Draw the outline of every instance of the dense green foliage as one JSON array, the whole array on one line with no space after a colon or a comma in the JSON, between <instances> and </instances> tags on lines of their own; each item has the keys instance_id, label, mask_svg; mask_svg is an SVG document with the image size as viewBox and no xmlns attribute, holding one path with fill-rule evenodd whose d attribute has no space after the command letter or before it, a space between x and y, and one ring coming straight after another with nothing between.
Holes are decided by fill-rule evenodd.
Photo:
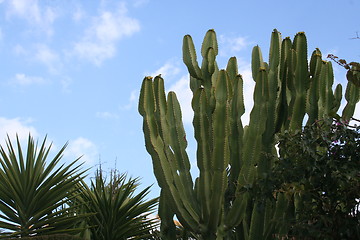
<instances>
[{"instance_id":1,"label":"dense green foliage","mask_svg":"<svg viewBox=\"0 0 360 240\"><path fill-rule=\"evenodd\" d=\"M295 131L287 132L279 136L279 147L282 151L281 156L274 166L272 180L278 188L274 190L284 192L288 199L295 200L298 196L302 198L294 219L287 219L281 224L290 224L288 235L296 236L296 239L330 239L334 240L347 239L360 239L360 213L358 207L360 196L360 127L351 127L347 124L330 120L322 120L306 127L301 131Z\"/></svg>"}]
</instances>

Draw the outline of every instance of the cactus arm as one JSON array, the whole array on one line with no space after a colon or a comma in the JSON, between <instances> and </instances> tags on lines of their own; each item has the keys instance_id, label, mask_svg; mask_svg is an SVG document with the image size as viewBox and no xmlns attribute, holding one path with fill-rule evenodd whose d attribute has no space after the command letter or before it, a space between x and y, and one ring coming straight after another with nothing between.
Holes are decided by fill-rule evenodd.
<instances>
[{"instance_id":1,"label":"cactus arm","mask_svg":"<svg viewBox=\"0 0 360 240\"><path fill-rule=\"evenodd\" d=\"M212 131L210 127L211 125L211 117L207 110L208 103L205 90L203 89L198 89L193 98L192 105L194 112L194 119L193 121L195 138L197 142L197 163L199 170L200 175L198 179L198 184L197 188L198 194L198 199L201 199L200 203L202 207L202 215L204 219L208 219L210 210L209 200L211 195L211 176L210 171L211 167L209 159L211 158L211 155Z\"/></svg>"},{"instance_id":2,"label":"cactus arm","mask_svg":"<svg viewBox=\"0 0 360 240\"><path fill-rule=\"evenodd\" d=\"M283 39L281 47L280 67L280 76L285 76L288 68L288 62L287 62L289 58L290 49L292 48L292 43L290 38L288 37L287 37Z\"/></svg>"},{"instance_id":3,"label":"cactus arm","mask_svg":"<svg viewBox=\"0 0 360 240\"><path fill-rule=\"evenodd\" d=\"M263 208L263 206L261 206L261 203L255 202L253 208L251 217L251 221L249 233L249 240L254 240L265 239L263 238L264 224L264 218L265 212Z\"/></svg>"},{"instance_id":4,"label":"cactus arm","mask_svg":"<svg viewBox=\"0 0 360 240\"><path fill-rule=\"evenodd\" d=\"M226 71L233 86L235 83L234 81L238 75L238 66L236 57L231 57L228 62L226 67Z\"/></svg>"},{"instance_id":5,"label":"cactus arm","mask_svg":"<svg viewBox=\"0 0 360 240\"><path fill-rule=\"evenodd\" d=\"M229 93L229 89L230 81L225 70L221 70L216 83L215 92L216 106L213 115L212 130L213 128L213 152L211 158L212 173L211 188L212 192L210 202L210 208L209 229L215 230L219 223L221 215L223 201L227 183L227 175L226 168L228 167L230 155L229 140Z\"/></svg>"},{"instance_id":6,"label":"cactus arm","mask_svg":"<svg viewBox=\"0 0 360 240\"><path fill-rule=\"evenodd\" d=\"M340 108L342 97L342 85L340 84L338 84L335 89L334 92L334 101L333 106L332 113L336 114L337 113L339 108Z\"/></svg>"},{"instance_id":7,"label":"cactus arm","mask_svg":"<svg viewBox=\"0 0 360 240\"><path fill-rule=\"evenodd\" d=\"M212 76L216 69L216 65L215 56L216 58L215 52L213 48L209 48L206 54L206 56L207 57L203 58L201 70L203 79L202 78L201 83L202 87L204 87L208 94L209 94L212 87L212 79L211 81Z\"/></svg>"},{"instance_id":8,"label":"cactus arm","mask_svg":"<svg viewBox=\"0 0 360 240\"><path fill-rule=\"evenodd\" d=\"M275 224L274 228L277 229L280 234L284 233L284 235L287 231L286 228L286 224L278 220L281 219L285 219L285 217L288 207L288 202L286 198L284 193L277 193L276 200L277 200L276 203L275 211L273 217L273 221Z\"/></svg>"},{"instance_id":9,"label":"cactus arm","mask_svg":"<svg viewBox=\"0 0 360 240\"><path fill-rule=\"evenodd\" d=\"M194 93L195 93L197 89L201 88L202 84L201 85L201 80L197 79L198 78L192 77L190 74L190 88L194 95Z\"/></svg>"},{"instance_id":10,"label":"cactus arm","mask_svg":"<svg viewBox=\"0 0 360 240\"><path fill-rule=\"evenodd\" d=\"M288 95L289 95L287 86L288 82L289 71L288 70L288 61L290 50L292 45L291 41L289 37L287 37L282 41L281 48L279 78L279 94L276 108L277 112L276 125L275 132L279 132L284 126L288 121Z\"/></svg>"},{"instance_id":11,"label":"cactus arm","mask_svg":"<svg viewBox=\"0 0 360 240\"><path fill-rule=\"evenodd\" d=\"M281 42L281 35L276 29L272 32L271 41L269 55L269 60L268 83L269 92L267 120L266 125L266 129L263 136L263 141L266 145L264 149L267 153L271 151L271 147L276 129L276 123L279 117L276 113L277 104L277 100L280 94L278 93L280 80L280 68ZM264 166L267 171L269 166Z\"/></svg>"},{"instance_id":12,"label":"cactus arm","mask_svg":"<svg viewBox=\"0 0 360 240\"><path fill-rule=\"evenodd\" d=\"M318 119L319 113L319 103L318 105L319 98L320 80L320 76L322 68L322 64L321 53L319 49L316 49L312 54L310 62L310 77L311 75L310 83L310 87L308 92L307 103L306 108L307 106L307 112L309 117L307 123L309 125L313 123Z\"/></svg>"},{"instance_id":13,"label":"cactus arm","mask_svg":"<svg viewBox=\"0 0 360 240\"><path fill-rule=\"evenodd\" d=\"M201 49L201 54L203 58L201 69L202 75L202 86L204 87L207 94L209 97L211 94L211 92L216 83L218 69L217 64L215 59L218 54L218 45L216 35L214 31L215 30L209 30L206 34L203 41Z\"/></svg>"},{"instance_id":14,"label":"cactus arm","mask_svg":"<svg viewBox=\"0 0 360 240\"><path fill-rule=\"evenodd\" d=\"M238 182L239 183L238 188L246 184L250 184L254 181L256 167L258 163L261 156L262 146L262 134L264 133L266 124L267 112L268 91L267 82L267 75L266 70L262 68L257 75L257 78L254 93L254 105L251 111L250 116L250 120L248 128L245 132L244 137L244 142L252 143L243 146L243 154L242 167L239 175Z\"/></svg>"},{"instance_id":15,"label":"cactus arm","mask_svg":"<svg viewBox=\"0 0 360 240\"><path fill-rule=\"evenodd\" d=\"M307 42L305 34L303 32L299 32L295 37L293 45L293 47L297 53L297 57L295 73L296 83L295 81L297 92L302 93L308 89L309 80L308 77L309 73L308 72L307 48Z\"/></svg>"},{"instance_id":16,"label":"cactus arm","mask_svg":"<svg viewBox=\"0 0 360 240\"><path fill-rule=\"evenodd\" d=\"M329 115L333 107L334 101L334 97L332 88L334 80L333 71L332 67L331 62L326 62L324 68L325 66L325 73L326 71L325 79L325 83L324 87L323 87L325 91L324 102L324 117Z\"/></svg>"},{"instance_id":17,"label":"cactus arm","mask_svg":"<svg viewBox=\"0 0 360 240\"><path fill-rule=\"evenodd\" d=\"M187 142L185 132L182 123L181 111L179 103L174 92L169 92L168 96L167 105L167 109L166 119L168 124L169 138L170 145L175 157L176 167L176 178L178 175L181 181L177 184L178 190L183 189L181 192L187 200L185 202L188 209L195 209L196 203L196 198L193 192L193 185L192 178L190 172L190 162L188 156L186 152Z\"/></svg>"},{"instance_id":18,"label":"cactus arm","mask_svg":"<svg viewBox=\"0 0 360 240\"><path fill-rule=\"evenodd\" d=\"M346 121L350 120L354 113L356 105L360 98L360 88L356 86L356 85L349 81L348 81L346 90L345 94L345 98L347 102L347 103L342 112L342 119Z\"/></svg>"},{"instance_id":19,"label":"cactus arm","mask_svg":"<svg viewBox=\"0 0 360 240\"><path fill-rule=\"evenodd\" d=\"M215 31L212 29L211 29L207 31L203 40L201 51L202 57L205 58L207 57L207 53L209 48L212 48L214 51L215 56L218 55L218 45Z\"/></svg>"},{"instance_id":20,"label":"cactus arm","mask_svg":"<svg viewBox=\"0 0 360 240\"><path fill-rule=\"evenodd\" d=\"M296 34L293 45L293 48L296 52L296 63L294 84L295 88L295 96L294 103L292 108L290 124L290 129L301 129L303 119L305 115L306 105L306 93L309 86L309 77L307 57L307 44L305 34L302 32Z\"/></svg>"},{"instance_id":21,"label":"cactus arm","mask_svg":"<svg viewBox=\"0 0 360 240\"><path fill-rule=\"evenodd\" d=\"M166 99L164 87L164 81L160 74L159 76L154 77L153 85L155 100L156 106L155 117L158 124L159 133L161 138L164 140L164 144L168 145L169 141L169 137L168 133L166 117L167 107Z\"/></svg>"},{"instance_id":22,"label":"cactus arm","mask_svg":"<svg viewBox=\"0 0 360 240\"><path fill-rule=\"evenodd\" d=\"M146 77L143 82L140 93L139 112L143 117L143 128L145 139L145 145L147 150L152 157L154 172L160 187L169 192L170 200L175 206L175 211L180 219L184 219L184 221L191 229L198 225L199 219L198 213L191 208L186 209L184 206L188 204L184 198L179 196L182 194L180 194L175 183L179 181L176 173L177 169L176 164L174 164L174 157L168 151L164 150L166 147L163 140L160 135L159 128L160 122L157 122L155 113L157 109L156 106L157 105L154 91L154 83L150 77Z\"/></svg>"},{"instance_id":23,"label":"cactus arm","mask_svg":"<svg viewBox=\"0 0 360 240\"><path fill-rule=\"evenodd\" d=\"M176 227L173 220L174 213L169 205L169 201L165 200L170 197L166 195L164 191L166 190L162 189L160 194L159 209L159 215L161 222L161 228L160 226L161 234L161 239L171 240L172 239L176 239Z\"/></svg>"},{"instance_id":24,"label":"cactus arm","mask_svg":"<svg viewBox=\"0 0 360 240\"><path fill-rule=\"evenodd\" d=\"M215 57L216 59L216 54L214 48L209 48L206 59L207 59L208 65L207 67L208 71L210 74L211 75L215 72L216 66Z\"/></svg>"},{"instance_id":25,"label":"cactus arm","mask_svg":"<svg viewBox=\"0 0 360 240\"><path fill-rule=\"evenodd\" d=\"M188 69L189 72L191 76L198 79L202 79L201 69L200 68L197 61L196 53L195 49L194 44L190 35L186 35L183 39L183 60Z\"/></svg>"},{"instance_id":26,"label":"cactus arm","mask_svg":"<svg viewBox=\"0 0 360 240\"><path fill-rule=\"evenodd\" d=\"M234 202L232 207L229 211L226 217L225 222L225 229L231 230L234 226L238 226L244 219L246 215L246 209L247 209L250 196L248 192L243 192L245 193L239 194L237 196Z\"/></svg>"},{"instance_id":27,"label":"cactus arm","mask_svg":"<svg viewBox=\"0 0 360 240\"><path fill-rule=\"evenodd\" d=\"M258 72L260 68L264 68L265 66L263 65L265 65L263 61L261 50L259 46L255 46L252 51L252 59L251 63L252 75L254 81L256 81Z\"/></svg>"},{"instance_id":28,"label":"cactus arm","mask_svg":"<svg viewBox=\"0 0 360 240\"><path fill-rule=\"evenodd\" d=\"M230 148L231 152L230 163L231 167L230 172L230 189L229 190L232 195L235 189L232 189L236 182L240 171L241 165L241 161L243 149L243 125L241 120L241 116L243 115L245 111L243 95L243 80L240 74L234 77L230 77L230 79L234 79L233 84L234 92L231 105L230 126L231 126L230 139Z\"/></svg>"}]
</instances>

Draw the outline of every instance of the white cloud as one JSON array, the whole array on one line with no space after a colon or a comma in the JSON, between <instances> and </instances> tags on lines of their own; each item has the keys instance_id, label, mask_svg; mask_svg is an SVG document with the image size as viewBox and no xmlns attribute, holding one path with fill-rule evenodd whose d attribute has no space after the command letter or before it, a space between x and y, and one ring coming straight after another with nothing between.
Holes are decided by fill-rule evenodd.
<instances>
[{"instance_id":1,"label":"white cloud","mask_svg":"<svg viewBox=\"0 0 360 240\"><path fill-rule=\"evenodd\" d=\"M28 76L22 73L17 73L14 78L11 82L17 85L26 86L36 84L42 84L46 83L46 80L40 77L32 76Z\"/></svg>"},{"instance_id":2,"label":"white cloud","mask_svg":"<svg viewBox=\"0 0 360 240\"><path fill-rule=\"evenodd\" d=\"M51 74L59 74L61 71L63 67L63 63L62 62L61 57L55 50L51 49L48 45L44 44L34 44L31 48L18 44L16 44L13 48L13 50L14 54L21 57L25 57L28 61L35 62L39 63L46 66L48 70Z\"/></svg>"},{"instance_id":3,"label":"white cloud","mask_svg":"<svg viewBox=\"0 0 360 240\"><path fill-rule=\"evenodd\" d=\"M0 144L5 147L5 140L8 134L12 142L16 137L16 133L18 136L20 141L22 142L26 142L28 138L28 137L30 133L32 137L36 139L39 135L38 131L34 127L30 125L31 121L30 119L24 120L19 118L7 119L9 118L0 117Z\"/></svg>"},{"instance_id":4,"label":"white cloud","mask_svg":"<svg viewBox=\"0 0 360 240\"><path fill-rule=\"evenodd\" d=\"M136 7L141 7L145 5L150 1L148 0L132 0L133 6Z\"/></svg>"},{"instance_id":5,"label":"white cloud","mask_svg":"<svg viewBox=\"0 0 360 240\"><path fill-rule=\"evenodd\" d=\"M6 13L7 17L9 18L14 16L19 18L24 19L30 24L37 27L41 30L46 32L49 36L53 34L52 24L55 20L57 16L55 9L48 7L39 7L39 0L8 0L8 9Z\"/></svg>"},{"instance_id":6,"label":"white cloud","mask_svg":"<svg viewBox=\"0 0 360 240\"><path fill-rule=\"evenodd\" d=\"M180 70L172 61L169 61L166 63L158 69L152 73L146 75L154 77L160 74L164 79L170 77L172 77L178 74L179 74Z\"/></svg>"},{"instance_id":7,"label":"white cloud","mask_svg":"<svg viewBox=\"0 0 360 240\"><path fill-rule=\"evenodd\" d=\"M68 158L72 158L74 160L80 157L81 157L80 162L86 162L84 163L90 166L91 166L95 164L99 155L97 147L93 142L88 139L81 137L78 138L68 142L70 143L69 144L65 150L64 155L64 157Z\"/></svg>"},{"instance_id":8,"label":"white cloud","mask_svg":"<svg viewBox=\"0 0 360 240\"><path fill-rule=\"evenodd\" d=\"M96 117L103 119L118 119L119 117L118 115L110 112L97 112L96 115Z\"/></svg>"},{"instance_id":9,"label":"white cloud","mask_svg":"<svg viewBox=\"0 0 360 240\"><path fill-rule=\"evenodd\" d=\"M35 60L36 60L43 64L47 66L50 73L58 73L62 67L62 65L59 57L57 53L44 44L38 44L36 47Z\"/></svg>"},{"instance_id":10,"label":"white cloud","mask_svg":"<svg viewBox=\"0 0 360 240\"><path fill-rule=\"evenodd\" d=\"M173 91L175 92L179 102L181 106L182 115L183 123L186 124L192 123L193 117L193 111L191 105L192 96L192 92L189 86L189 76L187 75L185 76L184 76L179 80L177 82L170 86L169 91Z\"/></svg>"},{"instance_id":11,"label":"white cloud","mask_svg":"<svg viewBox=\"0 0 360 240\"><path fill-rule=\"evenodd\" d=\"M219 43L220 47L219 48L220 50L219 55L222 56L234 55L235 53L240 51L246 48L252 43L248 42L246 37L240 37L242 36L236 37L228 37L224 35L220 35L219 38Z\"/></svg>"},{"instance_id":12,"label":"white cloud","mask_svg":"<svg viewBox=\"0 0 360 240\"><path fill-rule=\"evenodd\" d=\"M81 6L78 5L75 10L72 16L73 20L76 22L78 22L82 20L86 15L85 11L83 10Z\"/></svg>"},{"instance_id":13,"label":"white cloud","mask_svg":"<svg viewBox=\"0 0 360 240\"><path fill-rule=\"evenodd\" d=\"M116 52L116 45L118 41L125 37L131 36L131 35L140 30L140 25L137 19L132 18L127 15L127 10L124 4L123 4L118 7L117 11L112 12L110 11L102 11L98 16L94 18L92 24L85 33L82 39L74 44L74 52L78 57L89 61L96 65L100 65L105 60L114 56Z\"/></svg>"},{"instance_id":14,"label":"white cloud","mask_svg":"<svg viewBox=\"0 0 360 240\"><path fill-rule=\"evenodd\" d=\"M132 92L131 90L130 96L128 102L125 106L120 107L120 109L123 109L128 110L132 108L134 104L136 104L139 97L139 91L137 90L133 90Z\"/></svg>"},{"instance_id":15,"label":"white cloud","mask_svg":"<svg viewBox=\"0 0 360 240\"><path fill-rule=\"evenodd\" d=\"M17 44L13 49L14 53L17 55L25 55L27 54L27 50L21 45Z\"/></svg>"}]
</instances>

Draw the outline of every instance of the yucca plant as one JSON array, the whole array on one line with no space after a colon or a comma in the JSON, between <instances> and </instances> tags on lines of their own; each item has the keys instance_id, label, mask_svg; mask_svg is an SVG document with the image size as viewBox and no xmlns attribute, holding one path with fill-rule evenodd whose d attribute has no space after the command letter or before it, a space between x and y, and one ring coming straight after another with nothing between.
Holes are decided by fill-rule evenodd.
<instances>
[{"instance_id":1,"label":"yucca plant","mask_svg":"<svg viewBox=\"0 0 360 240\"><path fill-rule=\"evenodd\" d=\"M79 202L85 202L83 213L94 213L87 219L86 224L89 228L83 236L96 240L142 239L151 239L151 232L156 227L155 220L150 218L150 214L152 214L157 203L158 199L144 200L149 191L150 187L144 189L137 194L135 193L139 185L139 178L128 179L126 174L122 174L112 171L109 183L106 183L106 177L104 177L101 170L97 170L95 178L91 183L91 188L84 183L84 189L78 198Z\"/></svg>"},{"instance_id":2,"label":"yucca plant","mask_svg":"<svg viewBox=\"0 0 360 240\"><path fill-rule=\"evenodd\" d=\"M84 217L80 214L74 214L77 206L68 207L69 196L78 190L79 182L83 179L85 171L81 170L81 164L78 164L79 158L67 165L63 164L59 166L59 162L67 145L64 145L56 155L50 160L47 159L52 145L46 146L46 137L39 148L37 143L29 134L26 153L25 155L18 136L16 138L16 147L14 147L8 135L5 148L0 145L0 228L4 230L0 234L0 238L12 238L47 235L62 233L74 233L79 230L74 228L75 223Z\"/></svg>"}]
</instances>

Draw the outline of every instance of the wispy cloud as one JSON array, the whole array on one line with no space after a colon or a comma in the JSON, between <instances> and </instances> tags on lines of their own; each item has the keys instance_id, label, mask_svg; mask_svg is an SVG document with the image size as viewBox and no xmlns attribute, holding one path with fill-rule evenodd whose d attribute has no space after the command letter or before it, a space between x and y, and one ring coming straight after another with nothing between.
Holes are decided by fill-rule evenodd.
<instances>
[{"instance_id":1,"label":"wispy cloud","mask_svg":"<svg viewBox=\"0 0 360 240\"><path fill-rule=\"evenodd\" d=\"M135 7L140 7L144 6L148 3L149 3L150 0L132 0L132 5Z\"/></svg>"},{"instance_id":2,"label":"wispy cloud","mask_svg":"<svg viewBox=\"0 0 360 240\"><path fill-rule=\"evenodd\" d=\"M72 18L75 22L79 22L85 18L86 14L86 13L83 8L79 5L78 4L75 8L75 10L72 15Z\"/></svg>"},{"instance_id":3,"label":"wispy cloud","mask_svg":"<svg viewBox=\"0 0 360 240\"><path fill-rule=\"evenodd\" d=\"M54 50L50 49L47 45L43 44L37 44L36 47L35 57L34 59L43 64L47 67L49 72L55 74L60 72L62 67L62 64L59 56Z\"/></svg>"},{"instance_id":4,"label":"wispy cloud","mask_svg":"<svg viewBox=\"0 0 360 240\"><path fill-rule=\"evenodd\" d=\"M11 0L6 1L8 7L7 10L6 15L8 19L15 17L26 20L30 25L45 32L49 36L53 35L53 30L52 25L56 18L57 18L57 14L55 9L51 7L40 7L38 0Z\"/></svg>"},{"instance_id":5,"label":"wispy cloud","mask_svg":"<svg viewBox=\"0 0 360 240\"><path fill-rule=\"evenodd\" d=\"M128 103L125 105L120 107L120 109L128 110L132 108L135 104L136 106L137 101L139 97L138 98L139 94L139 91L138 90L135 90L131 91L129 99L128 98Z\"/></svg>"},{"instance_id":6,"label":"wispy cloud","mask_svg":"<svg viewBox=\"0 0 360 240\"><path fill-rule=\"evenodd\" d=\"M128 16L125 4L121 4L115 11L107 11L105 10L101 11L99 15L94 18L90 27L85 32L81 40L75 43L73 51L79 58L87 60L96 65L101 65L103 61L114 56L117 50L116 46L118 41L125 37L131 36L132 35L140 30L140 25L137 19L132 18Z\"/></svg>"},{"instance_id":7,"label":"wispy cloud","mask_svg":"<svg viewBox=\"0 0 360 240\"><path fill-rule=\"evenodd\" d=\"M15 76L11 81L11 83L22 86L36 85L43 84L47 82L44 78L35 76L28 76L22 73L19 73L15 75Z\"/></svg>"},{"instance_id":8,"label":"wispy cloud","mask_svg":"<svg viewBox=\"0 0 360 240\"><path fill-rule=\"evenodd\" d=\"M99 154L98 151L97 147L93 142L88 139L83 137L80 137L73 140L69 141L69 144L64 153L64 157L68 158L72 158L72 160L76 159L80 157L81 157L81 162L85 162L88 166L92 166L95 164Z\"/></svg>"},{"instance_id":9,"label":"wispy cloud","mask_svg":"<svg viewBox=\"0 0 360 240\"><path fill-rule=\"evenodd\" d=\"M60 74L63 69L63 61L61 53L55 50L50 48L47 44L41 43L33 44L31 46L24 46L20 44L17 44L14 46L12 51L19 57L24 58L28 61L32 63L39 63L47 68L48 72L52 74Z\"/></svg>"},{"instance_id":10,"label":"wispy cloud","mask_svg":"<svg viewBox=\"0 0 360 240\"><path fill-rule=\"evenodd\" d=\"M106 112L97 112L96 115L97 118L106 119L118 119L119 117L118 115L114 113L108 112L104 111Z\"/></svg>"},{"instance_id":11,"label":"wispy cloud","mask_svg":"<svg viewBox=\"0 0 360 240\"><path fill-rule=\"evenodd\" d=\"M248 41L246 37L238 36L230 36L220 35L219 38L219 43L220 47L219 48L220 50L219 55L221 56L225 56L234 55L235 53L240 51L246 48L250 45L251 45L251 42Z\"/></svg>"},{"instance_id":12,"label":"wispy cloud","mask_svg":"<svg viewBox=\"0 0 360 240\"><path fill-rule=\"evenodd\" d=\"M146 75L154 77L160 74L164 78L173 77L180 73L180 68L173 62L175 61L170 60L169 61L165 63L165 64L155 71L151 73L147 74Z\"/></svg>"},{"instance_id":13,"label":"wispy cloud","mask_svg":"<svg viewBox=\"0 0 360 240\"><path fill-rule=\"evenodd\" d=\"M30 133L32 137L36 138L40 135L39 134L35 127L31 126L31 119L12 118L12 119L1 117L0 118L0 143L3 147L5 143L6 136L9 135L10 139L14 140L17 134L21 142L25 142Z\"/></svg>"},{"instance_id":14,"label":"wispy cloud","mask_svg":"<svg viewBox=\"0 0 360 240\"><path fill-rule=\"evenodd\" d=\"M13 51L16 55L20 55L20 56L22 55L26 55L28 52L22 45L18 44L13 47Z\"/></svg>"}]
</instances>

